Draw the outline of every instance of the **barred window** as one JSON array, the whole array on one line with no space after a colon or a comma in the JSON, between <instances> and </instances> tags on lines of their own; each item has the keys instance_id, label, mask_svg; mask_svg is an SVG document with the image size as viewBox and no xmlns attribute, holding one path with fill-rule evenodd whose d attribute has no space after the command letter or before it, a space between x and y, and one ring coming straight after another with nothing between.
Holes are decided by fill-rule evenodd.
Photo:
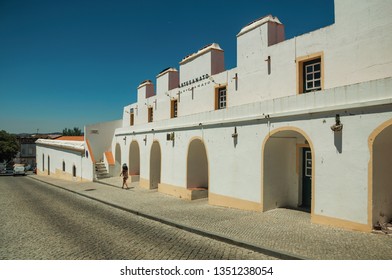
<instances>
[{"instance_id":1,"label":"barred window","mask_svg":"<svg viewBox=\"0 0 392 280\"><path fill-rule=\"evenodd\" d=\"M222 109L226 108L227 104L227 92L226 87L220 87L216 89L215 100L215 109Z\"/></svg>"},{"instance_id":2,"label":"barred window","mask_svg":"<svg viewBox=\"0 0 392 280\"><path fill-rule=\"evenodd\" d=\"M176 118L177 116L178 103L177 100L172 100L171 103L171 118Z\"/></svg>"},{"instance_id":3,"label":"barred window","mask_svg":"<svg viewBox=\"0 0 392 280\"><path fill-rule=\"evenodd\" d=\"M304 78L304 92L308 92L321 90L321 60L319 59L314 59L316 60L309 61L305 63L304 64L304 72L303 70Z\"/></svg>"},{"instance_id":4,"label":"barred window","mask_svg":"<svg viewBox=\"0 0 392 280\"><path fill-rule=\"evenodd\" d=\"M154 108L150 107L148 109L148 122L153 122L153 109Z\"/></svg>"}]
</instances>

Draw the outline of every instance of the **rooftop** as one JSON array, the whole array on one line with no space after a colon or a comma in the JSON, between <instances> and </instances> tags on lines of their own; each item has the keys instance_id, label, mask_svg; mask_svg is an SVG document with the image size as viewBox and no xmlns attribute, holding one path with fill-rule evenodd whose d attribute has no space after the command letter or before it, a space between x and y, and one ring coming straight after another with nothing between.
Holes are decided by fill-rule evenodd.
<instances>
[{"instance_id":1,"label":"rooftop","mask_svg":"<svg viewBox=\"0 0 392 280\"><path fill-rule=\"evenodd\" d=\"M223 51L217 43L212 43L202 48L195 53L189 55L184 58L180 63L181 64L183 64L189 61L194 59L199 56L206 53L211 50L216 50Z\"/></svg>"},{"instance_id":2,"label":"rooftop","mask_svg":"<svg viewBox=\"0 0 392 280\"><path fill-rule=\"evenodd\" d=\"M71 141L84 141L84 136L62 136L60 137L55 139L56 141L60 140Z\"/></svg>"},{"instance_id":3,"label":"rooftop","mask_svg":"<svg viewBox=\"0 0 392 280\"><path fill-rule=\"evenodd\" d=\"M268 22L274 22L280 24L282 24L277 17L275 17L271 15L268 15L253 21L241 29L239 33L238 32L237 37L242 35L264 24Z\"/></svg>"}]
</instances>

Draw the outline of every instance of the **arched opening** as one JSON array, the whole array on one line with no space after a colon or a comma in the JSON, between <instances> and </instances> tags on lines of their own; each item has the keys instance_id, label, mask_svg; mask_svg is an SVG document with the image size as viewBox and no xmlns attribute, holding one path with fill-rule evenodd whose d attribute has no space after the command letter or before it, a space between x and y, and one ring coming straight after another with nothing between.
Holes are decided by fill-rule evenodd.
<instances>
[{"instance_id":1,"label":"arched opening","mask_svg":"<svg viewBox=\"0 0 392 280\"><path fill-rule=\"evenodd\" d=\"M150 155L150 189L154 189L158 188L158 184L160 183L161 177L161 151L159 143L156 140L152 145Z\"/></svg>"},{"instance_id":2,"label":"arched opening","mask_svg":"<svg viewBox=\"0 0 392 280\"><path fill-rule=\"evenodd\" d=\"M376 135L369 140L373 141L371 149L372 152L371 157L371 167L372 177L371 181L372 185L372 226L378 225L385 226L385 224L392 221L392 146L392 119L379 129L377 130Z\"/></svg>"},{"instance_id":3,"label":"arched opening","mask_svg":"<svg viewBox=\"0 0 392 280\"><path fill-rule=\"evenodd\" d=\"M64 173L66 169L65 166L65 162L63 159L62 166L62 170Z\"/></svg>"},{"instance_id":4,"label":"arched opening","mask_svg":"<svg viewBox=\"0 0 392 280\"><path fill-rule=\"evenodd\" d=\"M134 141L131 142L129 153L129 174L132 176L136 176L136 177L140 175L140 152L138 142Z\"/></svg>"},{"instance_id":5,"label":"arched opening","mask_svg":"<svg viewBox=\"0 0 392 280\"><path fill-rule=\"evenodd\" d=\"M48 156L48 165L47 168L48 166L47 174L50 175L50 156Z\"/></svg>"},{"instance_id":6,"label":"arched opening","mask_svg":"<svg viewBox=\"0 0 392 280\"><path fill-rule=\"evenodd\" d=\"M301 130L294 128L283 128L270 133L264 142L263 149L263 185L263 211L279 208L292 208L311 212L313 199L312 195L314 171L313 158L313 152L309 140Z\"/></svg>"},{"instance_id":7,"label":"arched opening","mask_svg":"<svg viewBox=\"0 0 392 280\"><path fill-rule=\"evenodd\" d=\"M45 156L46 155L42 154L42 171L46 170L45 169Z\"/></svg>"},{"instance_id":8,"label":"arched opening","mask_svg":"<svg viewBox=\"0 0 392 280\"><path fill-rule=\"evenodd\" d=\"M73 177L76 177L76 167L74 164L72 170Z\"/></svg>"},{"instance_id":9,"label":"arched opening","mask_svg":"<svg viewBox=\"0 0 392 280\"><path fill-rule=\"evenodd\" d=\"M119 144L116 144L115 151L115 161L114 172L115 176L120 176L121 168L122 165L121 160L121 148Z\"/></svg>"},{"instance_id":10,"label":"arched opening","mask_svg":"<svg viewBox=\"0 0 392 280\"><path fill-rule=\"evenodd\" d=\"M187 164L187 189L195 188L199 188L208 189L208 185L209 181L207 153L206 152L205 146L201 139L193 139L189 145L188 151Z\"/></svg>"}]
</instances>

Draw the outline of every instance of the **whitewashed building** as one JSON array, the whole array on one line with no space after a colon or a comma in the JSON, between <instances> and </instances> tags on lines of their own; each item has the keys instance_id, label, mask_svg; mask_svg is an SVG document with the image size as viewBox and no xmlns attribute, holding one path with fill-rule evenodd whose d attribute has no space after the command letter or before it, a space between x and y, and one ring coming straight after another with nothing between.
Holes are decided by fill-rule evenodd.
<instances>
[{"instance_id":1,"label":"whitewashed building","mask_svg":"<svg viewBox=\"0 0 392 280\"><path fill-rule=\"evenodd\" d=\"M224 51L216 44L211 44L184 58L179 64L179 69L167 68L156 76L156 87L150 79L142 82L137 89L137 102L124 107L123 120L115 122L85 126L85 145L90 144L90 162L103 161L109 173L116 176L122 163L128 163L131 178L140 182L140 186L187 199L207 197L210 204L256 211L266 211L279 207L302 209L310 212L312 222L369 232L377 222L392 220L392 16L392 1L335 0L335 23L329 26L285 41L284 26L277 17L267 16L253 22L241 29L237 36L237 67L229 70L224 69ZM37 150L37 162L42 156L43 150Z\"/></svg>"},{"instance_id":2,"label":"whitewashed building","mask_svg":"<svg viewBox=\"0 0 392 280\"><path fill-rule=\"evenodd\" d=\"M89 148L85 141L83 136L64 136L53 140L51 139L39 139L36 141L37 159L37 175L52 176L60 179L76 181L91 181L93 177L93 162L89 153Z\"/></svg>"}]
</instances>

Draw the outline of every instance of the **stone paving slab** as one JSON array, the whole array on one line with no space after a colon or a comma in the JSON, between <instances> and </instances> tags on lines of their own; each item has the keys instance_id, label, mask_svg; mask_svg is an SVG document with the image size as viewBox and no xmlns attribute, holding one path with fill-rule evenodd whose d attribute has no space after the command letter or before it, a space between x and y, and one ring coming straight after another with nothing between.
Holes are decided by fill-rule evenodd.
<instances>
[{"instance_id":1,"label":"stone paving slab","mask_svg":"<svg viewBox=\"0 0 392 280\"><path fill-rule=\"evenodd\" d=\"M321 225L311 224L309 213L286 209L277 209L265 212L246 211L209 205L207 199L193 200L194 201L183 200L152 190L140 188L137 182L130 183L131 190L121 190L122 178L107 178L103 183L93 182L73 182L35 175L30 177L76 193L114 206L136 214L204 235L285 259L361 260L392 260L392 236L352 231Z\"/></svg>"}]
</instances>

